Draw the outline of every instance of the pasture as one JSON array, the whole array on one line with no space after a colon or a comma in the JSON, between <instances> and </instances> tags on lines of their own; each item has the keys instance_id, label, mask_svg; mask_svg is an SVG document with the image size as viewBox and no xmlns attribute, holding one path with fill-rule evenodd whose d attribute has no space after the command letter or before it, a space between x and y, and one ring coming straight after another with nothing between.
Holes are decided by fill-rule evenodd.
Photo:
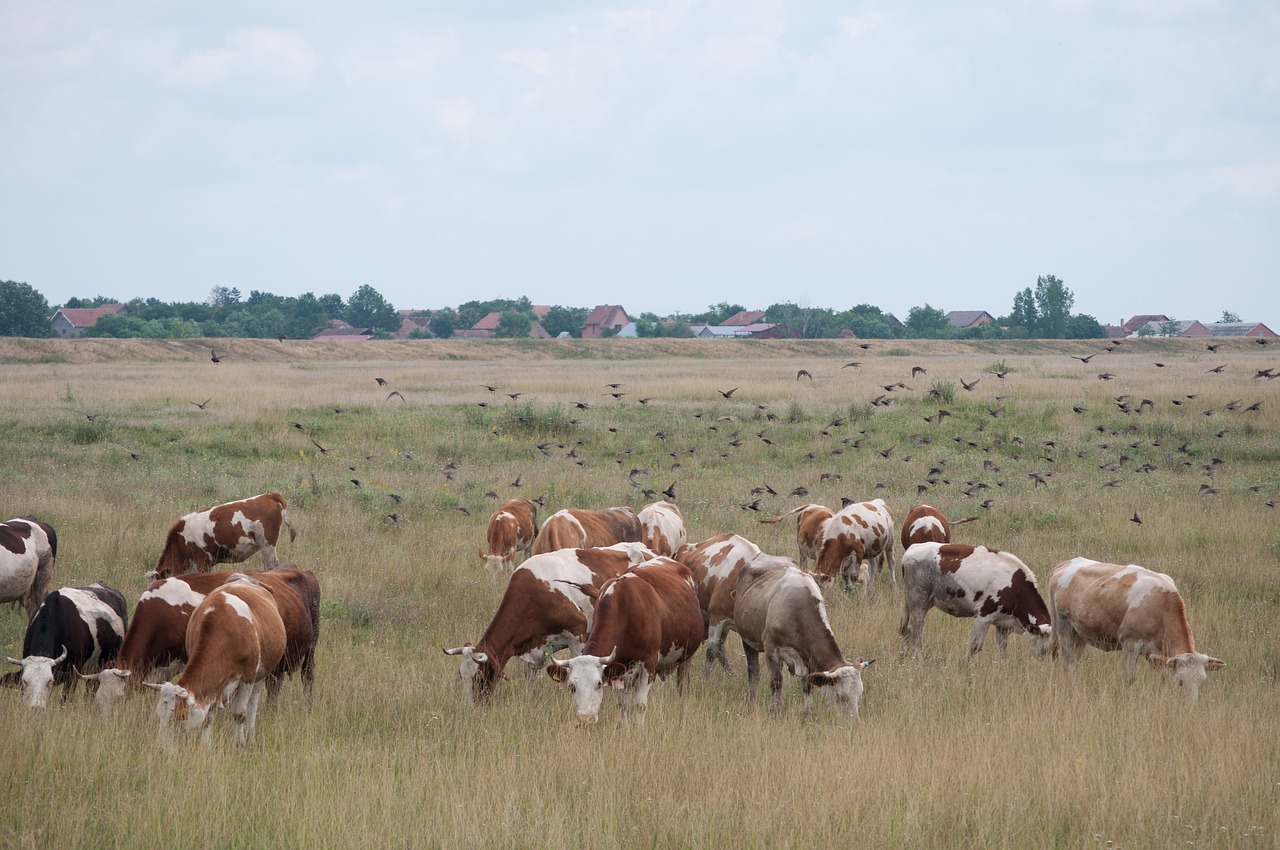
<instances>
[{"instance_id":1,"label":"pasture","mask_svg":"<svg viewBox=\"0 0 1280 850\"><path fill-rule=\"evenodd\" d=\"M51 587L106 581L135 603L171 523L187 512L274 489L285 495L299 538L279 543L280 560L317 570L323 595L314 702L308 706L296 679L258 713L257 737L245 749L232 746L230 718L219 712L209 746L194 740L170 753L157 746L154 694L133 694L107 719L81 694L40 714L23 709L16 691L0 690L0 847L420 847L797 846L936 847L1277 847L1280 826L1280 512L1280 383L1253 374L1280 367L1280 346L1233 340L1211 355L1200 341L1132 341L1103 353L1104 341L999 343L896 341L751 342L695 341L310 343L218 340L219 365L199 341L0 341L0 519L32 513L56 528L60 548ZM774 553L795 557L795 521L757 522L803 503L884 498L899 520L920 500L974 521L955 527L952 539L1011 550L1033 569L1046 595L1049 570L1073 555L1145 566L1172 575L1185 598L1198 649L1227 661L1189 707L1143 664L1132 686L1121 682L1119 654L1088 651L1074 675L1032 658L1024 637L965 659L972 624L930 613L920 656L899 657L902 590L825 588L832 628L847 658L870 657L860 723L836 720L818 698L812 718L802 717L800 685L788 676L784 711L748 710L740 641L728 638L733 674L694 665L687 702L677 699L673 680L654 686L644 727L620 725L616 701L607 696L598 727L577 729L565 693L544 676L527 685L517 661L492 705L468 706L449 647L478 639L503 593L478 556L488 515L503 498L547 494L539 521L561 507L643 506L672 484L693 541L732 530ZM0 641L7 656L21 654L23 613L0 608Z\"/></svg>"}]
</instances>

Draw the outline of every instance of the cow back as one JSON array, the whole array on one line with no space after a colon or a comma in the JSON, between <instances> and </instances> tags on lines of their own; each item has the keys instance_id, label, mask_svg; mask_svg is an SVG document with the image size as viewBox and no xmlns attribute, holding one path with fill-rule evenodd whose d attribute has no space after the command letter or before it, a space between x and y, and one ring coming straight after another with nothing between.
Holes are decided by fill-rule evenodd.
<instances>
[{"instance_id":1,"label":"cow back","mask_svg":"<svg viewBox=\"0 0 1280 850\"><path fill-rule=\"evenodd\" d=\"M606 656L616 651L615 661L606 671L606 679L619 678L633 663L642 663L651 675L662 672L689 658L703 641L705 629L690 570L685 566L669 558L658 557L635 567L607 583L601 591L596 609L596 619L583 651L584 655Z\"/></svg>"}]
</instances>

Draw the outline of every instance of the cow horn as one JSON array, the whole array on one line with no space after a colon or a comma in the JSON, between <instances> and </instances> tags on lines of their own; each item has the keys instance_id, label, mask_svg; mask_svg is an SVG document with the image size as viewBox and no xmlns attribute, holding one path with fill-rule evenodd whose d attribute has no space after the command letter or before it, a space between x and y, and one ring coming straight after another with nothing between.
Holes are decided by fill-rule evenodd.
<instances>
[{"instance_id":1,"label":"cow horn","mask_svg":"<svg viewBox=\"0 0 1280 850\"><path fill-rule=\"evenodd\" d=\"M66 659L68 651L64 644L62 647L62 653L53 661L53 665L56 666Z\"/></svg>"},{"instance_id":2,"label":"cow horn","mask_svg":"<svg viewBox=\"0 0 1280 850\"><path fill-rule=\"evenodd\" d=\"M569 661L565 660L558 659L553 656L549 658L549 659L553 665L559 668L568 668L570 665Z\"/></svg>"},{"instance_id":3,"label":"cow horn","mask_svg":"<svg viewBox=\"0 0 1280 850\"><path fill-rule=\"evenodd\" d=\"M445 655L454 656L466 654L467 650L472 648L472 644L468 643L460 647L452 648L444 648L443 651Z\"/></svg>"},{"instance_id":4,"label":"cow horn","mask_svg":"<svg viewBox=\"0 0 1280 850\"><path fill-rule=\"evenodd\" d=\"M142 682L143 686L149 689L157 691L162 691L163 687L162 684L156 683L146 682Z\"/></svg>"},{"instance_id":5,"label":"cow horn","mask_svg":"<svg viewBox=\"0 0 1280 850\"><path fill-rule=\"evenodd\" d=\"M600 659L603 665L607 665L613 662L617 655L617 649L616 644L615 646L609 655L604 657Z\"/></svg>"},{"instance_id":6,"label":"cow horn","mask_svg":"<svg viewBox=\"0 0 1280 850\"><path fill-rule=\"evenodd\" d=\"M13 664L21 667L24 666L23 660L15 659L16 658L6 656L7 661Z\"/></svg>"}]
</instances>

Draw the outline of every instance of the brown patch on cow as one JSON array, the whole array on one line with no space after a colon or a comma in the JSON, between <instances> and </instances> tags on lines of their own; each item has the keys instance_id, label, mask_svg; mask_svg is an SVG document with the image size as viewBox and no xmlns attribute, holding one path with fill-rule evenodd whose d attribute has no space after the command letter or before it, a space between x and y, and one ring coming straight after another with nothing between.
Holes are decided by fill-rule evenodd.
<instances>
[{"instance_id":1,"label":"brown patch on cow","mask_svg":"<svg viewBox=\"0 0 1280 850\"><path fill-rule=\"evenodd\" d=\"M869 528L870 524L860 515L853 516L853 518L858 524L864 528Z\"/></svg>"},{"instance_id":2,"label":"brown patch on cow","mask_svg":"<svg viewBox=\"0 0 1280 850\"><path fill-rule=\"evenodd\" d=\"M976 547L966 544L944 544L938 549L939 561L939 567L942 572L956 573L964 561L974 553Z\"/></svg>"},{"instance_id":3,"label":"brown patch on cow","mask_svg":"<svg viewBox=\"0 0 1280 850\"><path fill-rule=\"evenodd\" d=\"M28 523L24 522L16 525L8 523L0 524L0 546L15 554L23 554L26 550L26 545L24 541L31 537L31 529Z\"/></svg>"},{"instance_id":4,"label":"brown patch on cow","mask_svg":"<svg viewBox=\"0 0 1280 850\"><path fill-rule=\"evenodd\" d=\"M586 567L594 576L602 573L617 574L625 571L630 565L629 553L610 550L592 549L576 549L575 554L577 560Z\"/></svg>"},{"instance_id":5,"label":"brown patch on cow","mask_svg":"<svg viewBox=\"0 0 1280 850\"><path fill-rule=\"evenodd\" d=\"M641 531L639 521L635 513L628 508L624 509L607 509L599 511L598 515L607 530L617 542L639 542L641 535Z\"/></svg>"}]
</instances>

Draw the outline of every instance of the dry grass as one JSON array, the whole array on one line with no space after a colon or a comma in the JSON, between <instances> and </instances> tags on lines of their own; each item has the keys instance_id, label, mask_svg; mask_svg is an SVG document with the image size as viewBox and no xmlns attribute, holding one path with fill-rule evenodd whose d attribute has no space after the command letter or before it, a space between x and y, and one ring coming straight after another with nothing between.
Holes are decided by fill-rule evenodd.
<instances>
[{"instance_id":1,"label":"dry grass","mask_svg":"<svg viewBox=\"0 0 1280 850\"><path fill-rule=\"evenodd\" d=\"M294 684L259 715L258 738L242 752L230 747L230 722L220 717L212 744L165 752L154 744L153 700L136 695L106 720L83 698L35 716L1 694L0 846L49 846L694 846L1275 847L1280 823L1277 681L1280 677L1280 524L1266 500L1280 498L1277 384L1250 378L1272 352L1242 341L1210 356L1197 343L1130 344L1085 366L1067 356L1098 349L1098 343L881 343L868 354L847 343L591 343L553 347L404 343L344 346L228 340L228 360L214 367L200 342L0 343L0 492L6 517L34 512L60 532L57 585L106 580L136 597L169 522L186 511L273 488L285 493L301 535L281 556L319 570L325 598L315 703L308 707ZM547 511L568 505L644 504L625 473L659 491L675 479L692 540L733 530L780 554L793 554L794 525L764 526L741 507L765 481L785 496L763 498L762 516L805 502L883 496L901 517L932 465L945 471L924 498L953 516L978 515L957 537L1014 551L1040 575L1074 554L1140 564L1173 574L1187 599L1199 646L1230 664L1206 683L1198 706L1184 706L1144 669L1132 687L1120 682L1118 656L1089 652L1075 676L1031 659L1025 641L964 661L970 624L930 615L921 658L898 658L900 597L883 584L874 598L827 591L832 624L846 653L880 659L868 672L861 723L839 723L822 708L806 722L793 680L783 714L747 711L741 660L733 674L695 672L687 703L666 683L655 688L645 728L622 727L610 701L600 728L577 730L562 691L518 676L487 709L466 706L455 667L438 649L478 638L503 591L474 554L497 495L548 493ZM940 405L923 397L933 380L956 383L950 419L928 424ZM0 640L7 655L21 650L21 614L0 609ZM1125 416L1112 401L1121 393L1156 401L1155 411ZM867 403L899 379L915 388L885 409ZM1223 410L1233 400L1265 401L1260 413ZM602 395L611 381L626 383L624 404ZM517 402L479 388L482 383L525 393ZM1034 486L1029 471L1054 471L1047 487ZM968 481L987 481L993 489L963 496ZM985 369L1000 361L1011 371L1003 383ZM1127 453L1122 473L1098 469ZM453 482L440 473L451 458L459 462ZM564 443L543 458L534 443ZM1212 479L1198 467L1222 459ZM1199 498L1202 481L1222 492ZM972 394L957 384L981 377ZM729 401L714 391L742 387Z\"/></svg>"}]
</instances>

